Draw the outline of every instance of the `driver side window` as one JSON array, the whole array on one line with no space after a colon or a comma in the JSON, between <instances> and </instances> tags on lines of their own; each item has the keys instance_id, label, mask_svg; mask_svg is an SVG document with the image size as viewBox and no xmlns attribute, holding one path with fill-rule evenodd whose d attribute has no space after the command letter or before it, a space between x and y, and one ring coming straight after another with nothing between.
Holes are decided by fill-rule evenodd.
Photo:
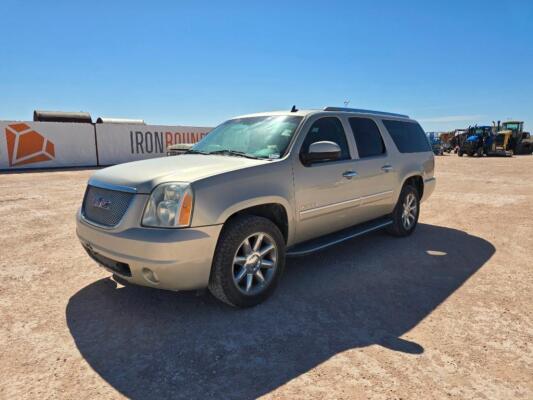
<instances>
[{"instance_id":1,"label":"driver side window","mask_svg":"<svg viewBox=\"0 0 533 400\"><path fill-rule=\"evenodd\" d=\"M350 159L350 154L345 132L341 122L337 117L323 117L314 122L306 136L301 148L301 153L307 153L311 144L315 142L324 141L330 141L339 145L341 149L341 156L337 161Z\"/></svg>"}]
</instances>

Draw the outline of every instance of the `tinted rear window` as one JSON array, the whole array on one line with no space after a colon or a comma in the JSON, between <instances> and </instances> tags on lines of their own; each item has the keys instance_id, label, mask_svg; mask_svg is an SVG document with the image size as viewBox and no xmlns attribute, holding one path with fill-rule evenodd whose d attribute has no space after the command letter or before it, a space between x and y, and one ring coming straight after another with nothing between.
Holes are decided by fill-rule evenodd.
<instances>
[{"instance_id":1,"label":"tinted rear window","mask_svg":"<svg viewBox=\"0 0 533 400\"><path fill-rule=\"evenodd\" d=\"M429 142L423 130L418 123L392 120L383 120L383 122L398 149L402 153L410 153L431 151Z\"/></svg>"},{"instance_id":2,"label":"tinted rear window","mask_svg":"<svg viewBox=\"0 0 533 400\"><path fill-rule=\"evenodd\" d=\"M364 158L368 157L377 156L385 153L385 146L377 125L371 119L365 118L350 118L349 122L353 132L360 158Z\"/></svg>"}]
</instances>

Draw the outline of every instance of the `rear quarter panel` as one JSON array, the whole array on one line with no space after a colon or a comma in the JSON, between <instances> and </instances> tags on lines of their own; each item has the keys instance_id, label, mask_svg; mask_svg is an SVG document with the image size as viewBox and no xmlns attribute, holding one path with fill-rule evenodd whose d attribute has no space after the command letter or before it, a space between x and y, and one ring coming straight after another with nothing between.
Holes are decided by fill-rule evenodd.
<instances>
[{"instance_id":1,"label":"rear quarter panel","mask_svg":"<svg viewBox=\"0 0 533 400\"><path fill-rule=\"evenodd\" d=\"M397 173L396 177L397 181L394 190L393 196L394 204L397 202L402 188L406 180L414 176L421 176L424 182L429 179L434 178L434 171L435 165L434 154L429 145L429 151L410 153L401 153L397 147L381 119L377 121L382 133L388 152L389 161ZM409 121L418 123L414 119ZM405 121L405 119L399 119L397 120ZM396 119L394 118L386 118L389 119Z\"/></svg>"},{"instance_id":2,"label":"rear quarter panel","mask_svg":"<svg viewBox=\"0 0 533 400\"><path fill-rule=\"evenodd\" d=\"M402 162L399 163L400 167L399 174L401 181L398 191L396 194L396 200L403 185L408 178L415 176L421 176L424 182L434 177L434 155L432 151L429 152L401 154L402 158Z\"/></svg>"}]
</instances>

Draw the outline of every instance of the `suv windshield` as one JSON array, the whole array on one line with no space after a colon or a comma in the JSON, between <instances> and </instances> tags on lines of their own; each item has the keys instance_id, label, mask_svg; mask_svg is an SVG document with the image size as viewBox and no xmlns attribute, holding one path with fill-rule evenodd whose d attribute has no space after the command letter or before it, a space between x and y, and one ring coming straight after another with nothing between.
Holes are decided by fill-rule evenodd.
<instances>
[{"instance_id":1,"label":"suv windshield","mask_svg":"<svg viewBox=\"0 0 533 400\"><path fill-rule=\"evenodd\" d=\"M195 152L207 154L213 153L225 155L239 155L251 156L257 158L263 158L274 159L283 156L292 137L303 117L294 116L262 116L258 117L248 117L229 120L215 128L203 139L191 148L191 152Z\"/></svg>"}]
</instances>

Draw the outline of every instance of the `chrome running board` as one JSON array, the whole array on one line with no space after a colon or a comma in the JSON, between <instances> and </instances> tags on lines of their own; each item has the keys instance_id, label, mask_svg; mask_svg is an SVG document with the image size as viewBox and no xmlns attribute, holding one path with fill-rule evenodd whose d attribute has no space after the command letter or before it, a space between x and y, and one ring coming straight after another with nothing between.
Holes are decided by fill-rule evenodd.
<instances>
[{"instance_id":1,"label":"chrome running board","mask_svg":"<svg viewBox=\"0 0 533 400\"><path fill-rule=\"evenodd\" d=\"M351 239L374 231L382 229L394 222L389 217L381 218L358 225L315 239L310 240L303 243L298 244L287 249L286 255L289 257L293 257L304 256Z\"/></svg>"}]
</instances>

